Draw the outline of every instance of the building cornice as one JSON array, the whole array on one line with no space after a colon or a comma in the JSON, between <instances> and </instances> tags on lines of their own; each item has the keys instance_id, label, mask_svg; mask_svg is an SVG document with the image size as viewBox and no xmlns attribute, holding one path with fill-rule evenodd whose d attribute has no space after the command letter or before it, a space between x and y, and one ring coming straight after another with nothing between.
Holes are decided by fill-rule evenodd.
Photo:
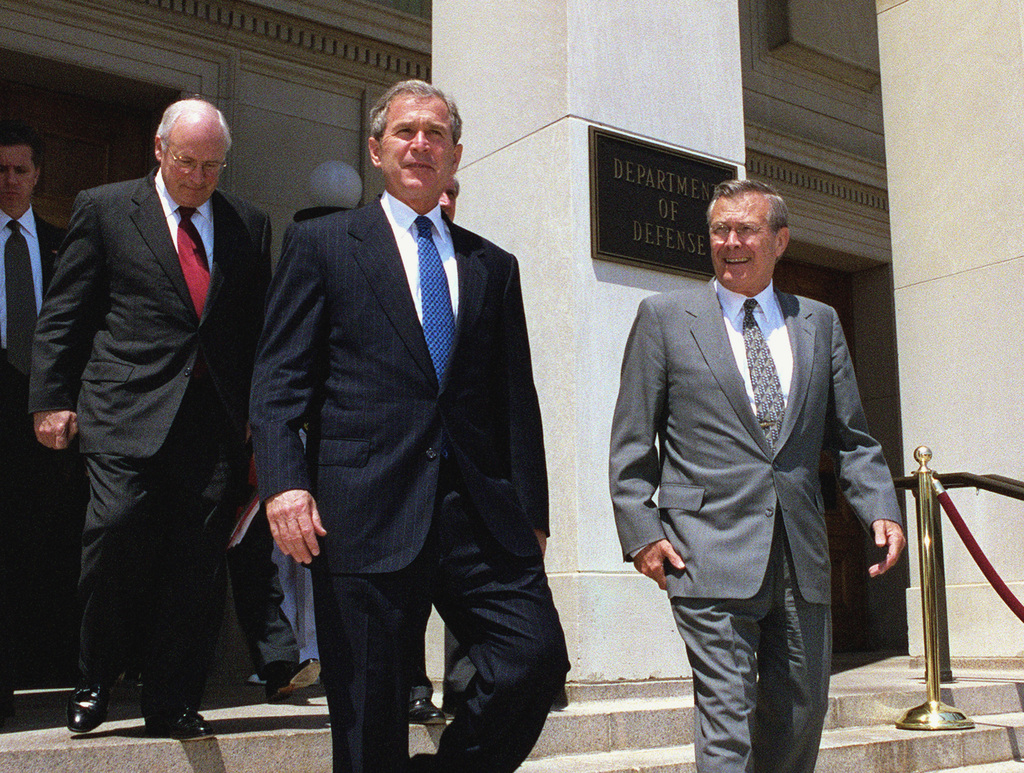
<instances>
[{"instance_id":1,"label":"building cornice","mask_svg":"<svg viewBox=\"0 0 1024 773\"><path fill-rule=\"evenodd\" d=\"M405 15L399 16L380 6L380 22L397 22L381 24L379 39L357 31L374 29L368 22L367 3L338 4L353 12L348 14L319 12L306 17L279 9L296 4L247 2L240 0L131 0L150 20L211 39L245 38L236 42L245 49L283 57L306 64L315 61L325 67L350 72L355 68L367 79L384 83L406 78L430 79L429 22ZM124 0L91 0L91 4L101 6L113 12L124 10ZM406 45L396 44L403 38Z\"/></svg>"},{"instance_id":2,"label":"building cornice","mask_svg":"<svg viewBox=\"0 0 1024 773\"><path fill-rule=\"evenodd\" d=\"M865 213L873 212L880 216L888 216L888 196L885 190L860 183L850 179L748 149L747 156L747 171L750 176L773 183L777 183L791 189L796 189L808 195L863 209Z\"/></svg>"}]
</instances>

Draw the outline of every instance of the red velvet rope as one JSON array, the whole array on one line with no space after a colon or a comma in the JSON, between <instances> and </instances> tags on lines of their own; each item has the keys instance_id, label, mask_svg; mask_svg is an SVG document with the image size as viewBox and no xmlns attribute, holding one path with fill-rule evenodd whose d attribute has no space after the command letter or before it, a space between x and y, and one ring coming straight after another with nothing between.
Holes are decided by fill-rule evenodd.
<instances>
[{"instance_id":1,"label":"red velvet rope","mask_svg":"<svg viewBox=\"0 0 1024 773\"><path fill-rule=\"evenodd\" d=\"M938 499L952 524L972 557L986 578L1000 597L1017 617L1024 623L1024 605L1013 594L984 554L957 510L947 492L943 491L938 493Z\"/></svg>"}]
</instances>

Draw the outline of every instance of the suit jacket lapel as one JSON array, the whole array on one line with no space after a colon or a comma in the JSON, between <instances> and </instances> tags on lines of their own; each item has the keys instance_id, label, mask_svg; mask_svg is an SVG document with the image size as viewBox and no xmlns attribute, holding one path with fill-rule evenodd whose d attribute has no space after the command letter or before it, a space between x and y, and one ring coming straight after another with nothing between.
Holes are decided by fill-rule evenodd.
<instances>
[{"instance_id":1,"label":"suit jacket lapel","mask_svg":"<svg viewBox=\"0 0 1024 773\"><path fill-rule=\"evenodd\" d=\"M706 286L706 290L691 312L695 317L691 332L707 364L740 421L754 440L768 456L772 455L771 447L750 406L750 400L724 325L721 307L712 281Z\"/></svg>"},{"instance_id":2,"label":"suit jacket lapel","mask_svg":"<svg viewBox=\"0 0 1024 773\"><path fill-rule=\"evenodd\" d=\"M381 206L377 203L370 205L355 213L349 227L349 236L361 243L354 251L354 255L381 307L413 358L427 377L436 387L437 378L423 332L422 325L416 312L405 271L391 227Z\"/></svg>"},{"instance_id":3,"label":"suit jacket lapel","mask_svg":"<svg viewBox=\"0 0 1024 773\"><path fill-rule=\"evenodd\" d=\"M140 181L132 198L135 208L130 216L142 237L167 275L183 303L195 316L195 311L175 246L172 242L161 204L153 182L155 173Z\"/></svg>"},{"instance_id":4,"label":"suit jacket lapel","mask_svg":"<svg viewBox=\"0 0 1024 773\"><path fill-rule=\"evenodd\" d=\"M234 245L240 244L242 240L248 239L248 234L230 206L219 192L214 191L211 201L214 226L214 237L213 260L211 267L211 281L204 306L203 319L207 316L225 280L225 271L235 254Z\"/></svg>"},{"instance_id":5,"label":"suit jacket lapel","mask_svg":"<svg viewBox=\"0 0 1024 773\"><path fill-rule=\"evenodd\" d=\"M796 423L796 418L803 408L816 364L813 357L815 337L815 329L811 313L801 311L799 299L793 295L776 292L787 329L793 356L793 371L787 404L777 444L781 448L788 438Z\"/></svg>"},{"instance_id":6,"label":"suit jacket lapel","mask_svg":"<svg viewBox=\"0 0 1024 773\"><path fill-rule=\"evenodd\" d=\"M450 224L450 230L453 240L455 257L458 268L459 296L459 307L451 356L445 379L447 381L459 350L459 344L464 332L477 322L482 307L486 282L486 273L480 261L469 251L464 229Z\"/></svg>"},{"instance_id":7,"label":"suit jacket lapel","mask_svg":"<svg viewBox=\"0 0 1024 773\"><path fill-rule=\"evenodd\" d=\"M44 295L53 277L56 255L59 248L64 232L35 215L37 238L40 254Z\"/></svg>"}]
</instances>

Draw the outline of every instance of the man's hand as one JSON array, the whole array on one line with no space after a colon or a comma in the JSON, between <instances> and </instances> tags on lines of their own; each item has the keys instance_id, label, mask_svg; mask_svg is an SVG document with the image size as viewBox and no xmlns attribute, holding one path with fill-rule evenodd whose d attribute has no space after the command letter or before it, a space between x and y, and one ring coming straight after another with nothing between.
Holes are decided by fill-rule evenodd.
<instances>
[{"instance_id":1,"label":"man's hand","mask_svg":"<svg viewBox=\"0 0 1024 773\"><path fill-rule=\"evenodd\" d=\"M662 591L666 589L665 561L681 572L685 567L685 563L667 539L663 539L648 545L640 550L634 557L634 565L638 571L654 580Z\"/></svg>"},{"instance_id":2,"label":"man's hand","mask_svg":"<svg viewBox=\"0 0 1024 773\"><path fill-rule=\"evenodd\" d=\"M319 554L318 536L325 536L327 532L322 525L315 501L307 490L296 489L283 491L266 499L266 511L272 534L280 550L285 554L304 564L310 563L313 557Z\"/></svg>"},{"instance_id":3,"label":"man's hand","mask_svg":"<svg viewBox=\"0 0 1024 773\"><path fill-rule=\"evenodd\" d=\"M74 411L66 410L48 410L34 413L34 431L38 441L46 447L57 450L66 449L78 431L77 415Z\"/></svg>"},{"instance_id":4,"label":"man's hand","mask_svg":"<svg viewBox=\"0 0 1024 773\"><path fill-rule=\"evenodd\" d=\"M540 547L542 557L545 555L546 549L547 536L542 530L534 528L534 531Z\"/></svg>"},{"instance_id":5,"label":"man's hand","mask_svg":"<svg viewBox=\"0 0 1024 773\"><path fill-rule=\"evenodd\" d=\"M906 539L902 529L898 523L888 520L877 520L872 523L872 529L874 536L875 544L880 548L888 546L887 553L885 559L869 568L869 576L874 577L879 576L889 570L897 561L906 545Z\"/></svg>"}]
</instances>

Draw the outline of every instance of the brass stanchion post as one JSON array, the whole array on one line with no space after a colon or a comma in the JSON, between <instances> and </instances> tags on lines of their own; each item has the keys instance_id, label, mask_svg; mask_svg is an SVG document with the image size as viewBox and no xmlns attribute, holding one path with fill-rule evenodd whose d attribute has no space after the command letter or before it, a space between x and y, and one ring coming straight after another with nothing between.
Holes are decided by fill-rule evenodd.
<instances>
[{"instance_id":1,"label":"brass stanchion post","mask_svg":"<svg viewBox=\"0 0 1024 773\"><path fill-rule=\"evenodd\" d=\"M954 707L943 704L940 699L940 669L938 623L936 610L937 600L934 544L938 527L938 505L932 484L934 473L927 468L932 456L931 450L924 446L919 446L914 453L914 458L920 464L916 471L918 487L917 506L917 519L926 669L927 702L908 711L896 724L896 728L914 730L936 730L969 729L974 727L974 722Z\"/></svg>"}]
</instances>

